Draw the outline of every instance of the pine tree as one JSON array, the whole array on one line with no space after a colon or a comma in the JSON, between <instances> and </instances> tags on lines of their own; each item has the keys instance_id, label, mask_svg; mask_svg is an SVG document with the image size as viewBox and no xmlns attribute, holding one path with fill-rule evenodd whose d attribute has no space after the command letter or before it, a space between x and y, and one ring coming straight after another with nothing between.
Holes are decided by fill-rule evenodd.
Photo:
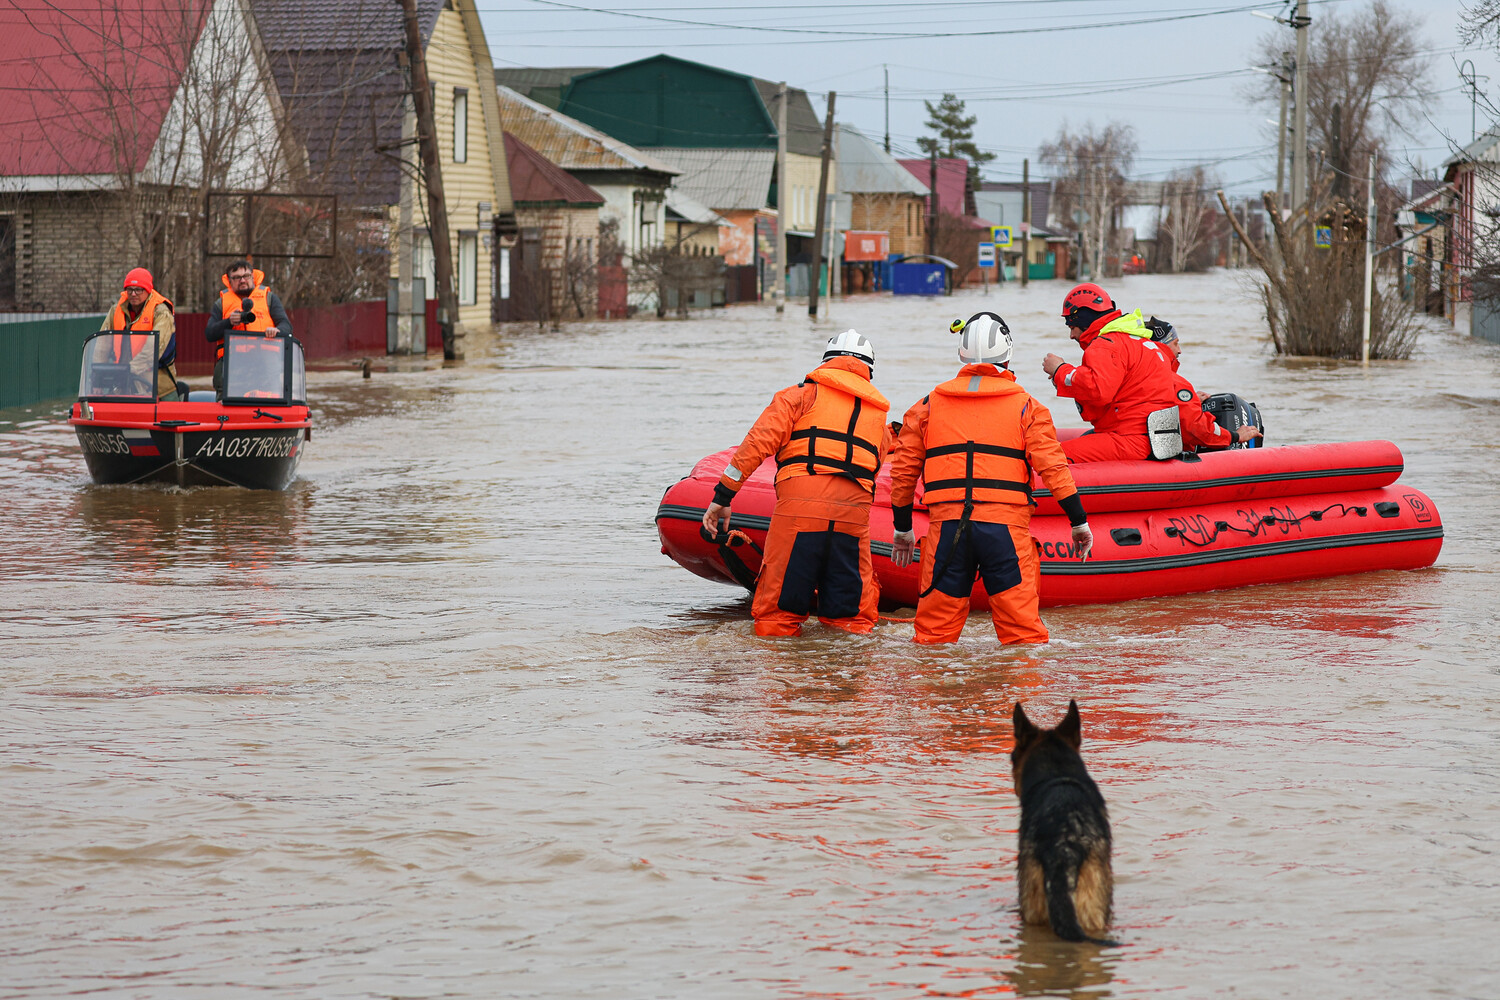
<instances>
[{"instance_id":1,"label":"pine tree","mask_svg":"<svg viewBox=\"0 0 1500 1000\"><path fill-rule=\"evenodd\" d=\"M965 115L965 103L952 93L945 93L936 107L932 102L924 101L929 116L926 127L936 133L936 137L922 137L917 140L920 148L929 155L935 151L946 157L965 157L976 167L993 159L996 154L981 151L973 141L973 128L977 121L977 116Z\"/></svg>"}]
</instances>

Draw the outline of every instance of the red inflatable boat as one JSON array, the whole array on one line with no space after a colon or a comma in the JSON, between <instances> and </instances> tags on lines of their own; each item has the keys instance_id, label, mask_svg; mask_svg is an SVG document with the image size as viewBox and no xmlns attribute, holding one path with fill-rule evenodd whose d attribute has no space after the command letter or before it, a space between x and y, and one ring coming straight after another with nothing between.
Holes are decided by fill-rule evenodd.
<instances>
[{"instance_id":1,"label":"red inflatable boat","mask_svg":"<svg viewBox=\"0 0 1500 1000\"><path fill-rule=\"evenodd\" d=\"M1431 500L1418 490L1396 485L1404 466L1400 450L1388 441L1227 450L1166 461L1106 462L1071 466L1096 539L1092 557L1084 562L1073 551L1067 519L1039 480L1034 483L1032 533L1041 552L1042 606L1111 602L1316 578L1366 571L1426 567L1435 562L1444 537L1440 517ZM760 560L751 544L719 545L700 534L701 518L732 449L702 459L689 476L668 489L655 516L664 554L700 577L752 587ZM918 566L898 568L890 560L892 530L888 472L881 470L871 518L872 552L885 606L911 605L916 602ZM768 460L743 486L732 509L731 527L756 544L762 544L774 503L774 460ZM921 540L927 524L919 488L913 528ZM975 584L975 608L985 607L983 591Z\"/></svg>"}]
</instances>

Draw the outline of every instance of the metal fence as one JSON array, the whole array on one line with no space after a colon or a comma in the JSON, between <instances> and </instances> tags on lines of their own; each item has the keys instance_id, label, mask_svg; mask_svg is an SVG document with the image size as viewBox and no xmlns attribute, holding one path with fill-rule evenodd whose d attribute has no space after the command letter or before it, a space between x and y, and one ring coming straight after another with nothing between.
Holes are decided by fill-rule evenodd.
<instances>
[{"instance_id":1,"label":"metal fence","mask_svg":"<svg viewBox=\"0 0 1500 1000\"><path fill-rule=\"evenodd\" d=\"M75 315L64 318L18 321L7 320L0 328L0 408L26 406L46 400L75 397L77 393L82 345L89 335L97 331L101 322L100 314Z\"/></svg>"},{"instance_id":2,"label":"metal fence","mask_svg":"<svg viewBox=\"0 0 1500 1000\"><path fill-rule=\"evenodd\" d=\"M1472 301L1471 316L1471 336L1500 344L1500 300L1475 297Z\"/></svg>"}]
</instances>

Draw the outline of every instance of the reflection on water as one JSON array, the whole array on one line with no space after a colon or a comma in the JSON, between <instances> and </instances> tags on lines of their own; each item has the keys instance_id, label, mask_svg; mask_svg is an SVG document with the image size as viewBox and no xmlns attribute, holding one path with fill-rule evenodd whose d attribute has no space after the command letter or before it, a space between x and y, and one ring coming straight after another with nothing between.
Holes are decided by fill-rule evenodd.
<instances>
[{"instance_id":1,"label":"reflection on water","mask_svg":"<svg viewBox=\"0 0 1500 1000\"><path fill-rule=\"evenodd\" d=\"M1409 366L1272 363L1262 346L1257 308L1221 276L1125 279L1119 298L1171 317L1189 345L1184 364L1204 391L1235 390L1263 407L1279 443L1389 435L1404 449L1409 480L1441 507L1449 536L1438 568L1052 611L1049 646L1001 650L982 618L950 649L915 647L910 624L890 620L862 638L812 626L796 641L756 639L743 591L694 578L661 557L652 518L664 487L743 433L774 390L802 378L830 331L750 307L677 322L590 324L475 343L467 365L311 374L316 428L296 485L285 493L90 486L72 433L48 407L0 416L0 797L0 960L7 996L71 995L861 998L1036 996L1488 996L1500 973L1493 937L1500 800L1493 787L1500 680L1493 661L1500 483L1490 422L1500 350L1438 331ZM1014 872L1018 806L1008 773L1013 703L1050 724L1079 699L1087 764L1109 802L1115 845L1117 950L1065 944L1018 921ZM998 306L1017 335L1017 375L1036 392L1042 355L1075 351L1056 319L1056 289L1042 282L960 302L839 301L837 320L878 340L881 388L900 409L952 373L951 314ZM725 378L723 342L755 344ZM1401 418L1371 424L1371 398Z\"/></svg>"},{"instance_id":2,"label":"reflection on water","mask_svg":"<svg viewBox=\"0 0 1500 1000\"><path fill-rule=\"evenodd\" d=\"M1027 997L1055 997L1067 1000L1099 1000L1113 995L1108 987L1113 980L1112 967L1118 959L1118 950L1087 943L1072 943L1059 940L1045 928L1023 926L1018 935L1013 967L1005 976L1014 987L1015 995Z\"/></svg>"}]
</instances>

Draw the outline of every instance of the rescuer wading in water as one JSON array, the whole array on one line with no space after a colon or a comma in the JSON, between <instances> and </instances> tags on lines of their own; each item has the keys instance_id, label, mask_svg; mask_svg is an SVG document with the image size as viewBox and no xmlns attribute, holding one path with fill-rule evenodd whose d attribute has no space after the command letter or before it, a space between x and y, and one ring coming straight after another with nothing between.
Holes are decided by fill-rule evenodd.
<instances>
[{"instance_id":1,"label":"rescuer wading in water","mask_svg":"<svg viewBox=\"0 0 1500 1000\"><path fill-rule=\"evenodd\" d=\"M925 483L924 503L931 519L923 542L914 641L925 644L956 642L967 620L976 573L984 585L996 634L1002 643L1045 643L1050 636L1039 614L1040 570L1038 551L1030 532L1032 469L1036 471L1068 517L1078 556L1088 558L1093 536L1048 409L1019 385L1008 368L1013 349L1009 329L997 314L981 311L965 322L955 319L952 329L961 333L959 374L913 405L905 414L892 459L893 563L907 567L913 559L912 514L918 478Z\"/></svg>"},{"instance_id":2,"label":"rescuer wading in water","mask_svg":"<svg viewBox=\"0 0 1500 1000\"><path fill-rule=\"evenodd\" d=\"M773 453L777 458L776 499L752 607L757 635L796 636L815 604L821 622L853 633L869 633L877 619L878 589L870 556L869 519L875 477L889 449L892 435L886 423L890 403L871 383L874 361L872 346L867 339L851 329L828 340L822 364L801 383L778 392L746 436L723 473L701 523L714 536L728 528L731 502L747 478Z\"/></svg>"}]
</instances>

